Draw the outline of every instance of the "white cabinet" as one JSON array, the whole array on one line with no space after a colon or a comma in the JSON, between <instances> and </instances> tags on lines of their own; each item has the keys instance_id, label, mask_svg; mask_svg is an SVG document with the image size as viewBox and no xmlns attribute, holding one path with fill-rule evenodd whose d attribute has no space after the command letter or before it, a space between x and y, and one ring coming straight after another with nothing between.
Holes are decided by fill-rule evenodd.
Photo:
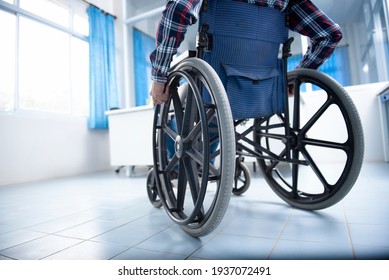
<instances>
[{"instance_id":1,"label":"white cabinet","mask_svg":"<svg viewBox=\"0 0 389 280\"><path fill-rule=\"evenodd\" d=\"M106 114L108 117L109 127L110 155L111 165L116 166L134 166L138 165L149 166L153 165L152 146L152 131L154 110L152 106L142 106L132 108L107 111Z\"/></svg>"}]
</instances>

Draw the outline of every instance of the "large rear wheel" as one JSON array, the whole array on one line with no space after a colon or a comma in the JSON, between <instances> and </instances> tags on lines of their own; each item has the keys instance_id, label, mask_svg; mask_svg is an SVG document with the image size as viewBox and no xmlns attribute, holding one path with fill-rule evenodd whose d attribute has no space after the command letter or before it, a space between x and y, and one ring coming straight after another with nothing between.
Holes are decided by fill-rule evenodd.
<instances>
[{"instance_id":1,"label":"large rear wheel","mask_svg":"<svg viewBox=\"0 0 389 280\"><path fill-rule=\"evenodd\" d=\"M293 94L289 98L289 119L284 113L265 119L256 119L256 140L264 150L269 150L276 155L269 158L259 159L258 163L267 181L276 194L292 206L303 209L316 210L329 207L337 203L347 195L356 181L361 169L364 152L364 142L362 126L356 107L343 87L330 77L320 72L308 69L297 69L288 73L288 85L293 88Z\"/></svg>"},{"instance_id":2,"label":"large rear wheel","mask_svg":"<svg viewBox=\"0 0 389 280\"><path fill-rule=\"evenodd\" d=\"M198 237L206 235L213 231L220 223L227 208L231 194L234 180L235 160L235 134L229 102L222 83L212 67L202 60L195 58L187 58L175 66L168 79L170 94L170 98L162 105L156 107L154 119L154 139L153 143L154 157L154 169L158 194L165 209L170 218L189 234Z\"/></svg>"}]
</instances>

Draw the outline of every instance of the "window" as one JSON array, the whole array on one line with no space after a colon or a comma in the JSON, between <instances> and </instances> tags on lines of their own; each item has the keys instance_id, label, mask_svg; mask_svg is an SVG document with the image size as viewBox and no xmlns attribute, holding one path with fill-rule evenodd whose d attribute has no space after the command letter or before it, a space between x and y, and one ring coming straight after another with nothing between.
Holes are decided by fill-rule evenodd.
<instances>
[{"instance_id":1,"label":"window","mask_svg":"<svg viewBox=\"0 0 389 280\"><path fill-rule=\"evenodd\" d=\"M380 19L382 27L382 32L384 48L386 57L386 61L388 61L389 59L389 39L388 20L389 20L387 14L389 12L385 6L385 3L383 3L383 7L380 12Z\"/></svg>"},{"instance_id":2,"label":"window","mask_svg":"<svg viewBox=\"0 0 389 280\"><path fill-rule=\"evenodd\" d=\"M19 0L21 8L29 11L43 18L61 25L67 27L69 26L69 7L62 4L58 1L44 0L33 0L35 1L27 0Z\"/></svg>"},{"instance_id":3,"label":"window","mask_svg":"<svg viewBox=\"0 0 389 280\"><path fill-rule=\"evenodd\" d=\"M366 82L378 82L387 81L389 78L389 69L387 64L382 62L388 60L387 39L388 34L387 31L387 26L388 18L387 11L385 7L386 5L383 0L364 0L364 13L361 19L366 27L360 31L368 35L361 47L362 54L363 76Z\"/></svg>"},{"instance_id":4,"label":"window","mask_svg":"<svg viewBox=\"0 0 389 280\"><path fill-rule=\"evenodd\" d=\"M351 81L349 65L350 65L349 61L348 48L347 46L342 46L337 48L336 48L333 54L319 69L322 72L327 74L332 77L336 80L343 86L351 86ZM297 55L292 55L288 60L288 71L293 70L299 63L302 58L302 53Z\"/></svg>"},{"instance_id":5,"label":"window","mask_svg":"<svg viewBox=\"0 0 389 280\"><path fill-rule=\"evenodd\" d=\"M75 13L73 17L73 25L74 31L86 36L90 35L89 34L89 27L88 18L86 14Z\"/></svg>"},{"instance_id":6,"label":"window","mask_svg":"<svg viewBox=\"0 0 389 280\"><path fill-rule=\"evenodd\" d=\"M71 74L71 88L72 98L71 96L72 112L74 114L78 114L87 115L89 108L89 44L86 42L72 37L71 44L71 50L72 56L70 72Z\"/></svg>"},{"instance_id":7,"label":"window","mask_svg":"<svg viewBox=\"0 0 389 280\"><path fill-rule=\"evenodd\" d=\"M64 112L68 112L70 104L67 98L69 95L70 85L69 76L69 63L68 56L63 54L69 54L69 39L66 33L58 31L50 27L25 18L20 18L20 25L19 68L19 105L21 109L31 109L43 111Z\"/></svg>"},{"instance_id":8,"label":"window","mask_svg":"<svg viewBox=\"0 0 389 280\"><path fill-rule=\"evenodd\" d=\"M8 110L12 109L14 106L15 80L15 26L16 18L14 15L4 12L0 10L0 37L1 35L0 54L0 108Z\"/></svg>"},{"instance_id":9,"label":"window","mask_svg":"<svg viewBox=\"0 0 389 280\"><path fill-rule=\"evenodd\" d=\"M28 110L72 114L88 115L89 106L89 46L88 41L89 26L85 3L81 1L27 0L19 0L19 6L15 5L0 6L0 35L2 39L0 46L0 97L0 110ZM6 2L13 4L14 0Z\"/></svg>"}]
</instances>

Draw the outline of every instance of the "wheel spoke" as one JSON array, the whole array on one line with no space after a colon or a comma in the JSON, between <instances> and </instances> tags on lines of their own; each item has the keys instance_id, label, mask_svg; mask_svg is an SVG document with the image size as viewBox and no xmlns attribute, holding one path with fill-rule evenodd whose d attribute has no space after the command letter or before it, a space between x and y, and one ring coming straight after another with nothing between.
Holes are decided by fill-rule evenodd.
<instances>
[{"instance_id":1,"label":"wheel spoke","mask_svg":"<svg viewBox=\"0 0 389 280\"><path fill-rule=\"evenodd\" d=\"M199 199L200 185L200 180L199 182L197 163L190 159L191 158L186 158L182 161L184 162L185 170L187 177L189 185L190 192L192 197L193 204L198 207L197 203ZM192 215L194 214L193 218L197 217L198 220L201 221L204 215L203 210L202 203L200 207L198 210L196 209L193 210Z\"/></svg>"},{"instance_id":2,"label":"wheel spoke","mask_svg":"<svg viewBox=\"0 0 389 280\"><path fill-rule=\"evenodd\" d=\"M301 129L301 133L307 133L307 132L320 118L333 103L329 95L328 98L325 103L321 106L311 118Z\"/></svg>"},{"instance_id":3,"label":"wheel spoke","mask_svg":"<svg viewBox=\"0 0 389 280\"><path fill-rule=\"evenodd\" d=\"M179 211L183 211L184 209L185 196L186 194L187 181L184 164L182 160L181 163L179 166L178 176L177 187L177 210Z\"/></svg>"},{"instance_id":4,"label":"wheel spoke","mask_svg":"<svg viewBox=\"0 0 389 280\"><path fill-rule=\"evenodd\" d=\"M183 161L188 182L192 197L192 199L194 203L197 201L199 192L199 183L196 165L197 164L190 159L186 157Z\"/></svg>"},{"instance_id":5,"label":"wheel spoke","mask_svg":"<svg viewBox=\"0 0 389 280\"><path fill-rule=\"evenodd\" d=\"M271 164L266 166L266 170L264 171L268 174L272 174L271 173L276 167L276 166L281 162L276 160L271 160ZM280 153L279 157L281 158L285 156L286 154L286 149L282 149L284 150Z\"/></svg>"},{"instance_id":6,"label":"wheel spoke","mask_svg":"<svg viewBox=\"0 0 389 280\"><path fill-rule=\"evenodd\" d=\"M181 128L181 136L186 137L189 133L193 126L195 116L194 111L195 104L194 99L193 90L189 89L186 97L186 101L185 108L183 116L183 120Z\"/></svg>"},{"instance_id":7,"label":"wheel spoke","mask_svg":"<svg viewBox=\"0 0 389 280\"><path fill-rule=\"evenodd\" d=\"M200 139L202 134L202 126L203 124L201 120L199 120L188 133L185 139L186 142L191 141L195 141L196 139ZM209 122L215 114L215 110L210 110L212 109L208 110L206 114L207 122ZM210 127L209 132L212 132L212 128L211 129ZM211 142L210 144L212 144Z\"/></svg>"},{"instance_id":8,"label":"wheel spoke","mask_svg":"<svg viewBox=\"0 0 389 280\"><path fill-rule=\"evenodd\" d=\"M164 170L165 173L167 174L174 169L179 159L178 159L177 155L174 155L170 160L166 166L166 168Z\"/></svg>"},{"instance_id":9,"label":"wheel spoke","mask_svg":"<svg viewBox=\"0 0 389 280\"><path fill-rule=\"evenodd\" d=\"M299 129L300 127L300 89L301 81L296 79L294 83L294 101L293 120L293 128L295 131Z\"/></svg>"},{"instance_id":10,"label":"wheel spoke","mask_svg":"<svg viewBox=\"0 0 389 280\"><path fill-rule=\"evenodd\" d=\"M295 131L299 131L300 127L300 120L301 116L300 111L300 89L301 81L296 79L294 84L295 88L294 97L293 123L292 127L294 132ZM295 198L299 197L298 196L298 192L299 172L299 165L297 164L292 164L292 196ZM298 160L299 158L299 152L296 148L292 152L292 160Z\"/></svg>"},{"instance_id":11,"label":"wheel spoke","mask_svg":"<svg viewBox=\"0 0 389 280\"><path fill-rule=\"evenodd\" d=\"M184 142L188 143L189 142L193 142L197 139L201 139L202 125L201 121L198 121L195 126L191 129L187 136L184 140Z\"/></svg>"},{"instance_id":12,"label":"wheel spoke","mask_svg":"<svg viewBox=\"0 0 389 280\"><path fill-rule=\"evenodd\" d=\"M299 173L299 164L292 164L292 196L296 198L298 197L298 191ZM297 150L293 150L292 155L292 159L294 160L298 160L299 156L299 151Z\"/></svg>"},{"instance_id":13,"label":"wheel spoke","mask_svg":"<svg viewBox=\"0 0 389 280\"><path fill-rule=\"evenodd\" d=\"M183 109L180 98L177 91L177 88L175 88L175 92L170 96L172 96L174 111L175 118L177 123L177 133L180 134L182 133L183 121L183 116L184 114Z\"/></svg>"},{"instance_id":14,"label":"wheel spoke","mask_svg":"<svg viewBox=\"0 0 389 280\"><path fill-rule=\"evenodd\" d=\"M307 150L303 149L301 152L304 157L309 163L309 165L312 169L316 175L319 179L323 186L326 191L331 191L331 186L327 181L320 169L317 165L314 160L311 156Z\"/></svg>"},{"instance_id":15,"label":"wheel spoke","mask_svg":"<svg viewBox=\"0 0 389 280\"><path fill-rule=\"evenodd\" d=\"M318 146L319 147L335 149L342 150L346 152L350 150L350 147L348 141L344 143L341 143L323 140L307 138L306 138L302 140L302 142L305 146L306 145Z\"/></svg>"},{"instance_id":16,"label":"wheel spoke","mask_svg":"<svg viewBox=\"0 0 389 280\"><path fill-rule=\"evenodd\" d=\"M203 161L204 157L202 153L196 149L194 149L186 151L186 155L187 155L195 162L199 165L201 166L203 163Z\"/></svg>"},{"instance_id":17,"label":"wheel spoke","mask_svg":"<svg viewBox=\"0 0 389 280\"><path fill-rule=\"evenodd\" d=\"M165 126L163 130L166 134L167 135L168 135L174 142L178 134L174 130L167 126Z\"/></svg>"}]
</instances>

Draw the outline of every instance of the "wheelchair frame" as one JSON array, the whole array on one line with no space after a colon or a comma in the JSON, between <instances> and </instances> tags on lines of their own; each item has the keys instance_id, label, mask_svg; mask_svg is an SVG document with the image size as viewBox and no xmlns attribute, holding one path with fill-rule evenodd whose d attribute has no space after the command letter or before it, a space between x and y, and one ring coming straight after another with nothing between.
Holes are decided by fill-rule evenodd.
<instances>
[{"instance_id":1,"label":"wheelchair frame","mask_svg":"<svg viewBox=\"0 0 389 280\"><path fill-rule=\"evenodd\" d=\"M268 184L279 197L292 206L307 210L320 210L334 205L346 196L357 180L363 161L364 145L362 125L356 108L344 89L334 79L318 71L307 69L296 69L287 73L287 60L290 55L291 38L283 44L282 53L285 83L284 92L285 110L281 113L268 117L254 118L253 125L238 134L235 127L246 120L233 120L226 92L216 72L205 62L201 59L208 45L207 27L203 26L199 32L197 51L189 51L182 56L172 65L169 77L170 97L166 103L155 107L153 144L154 166L147 179L147 188L150 201L156 207L164 207L169 217L190 235L197 237L209 234L220 224L228 205L231 193L239 195L247 191L250 181L250 174L241 157L255 157ZM314 131L328 113L337 113L342 130L346 135L345 139L338 140L316 137ZM307 121L303 122L301 108L303 100L301 88L307 84L318 86L322 90L314 92L323 100ZM322 149L329 153L334 153L343 160L341 170L334 175L330 172L329 179L315 159L316 153L315 149ZM317 176L316 186L302 182L301 178L307 170ZM175 153L171 159L167 155L167 139L174 141ZM206 87L211 96L212 102L208 104L202 102L202 92ZM174 115L177 119L179 131L170 130L168 123ZM236 186L240 176L246 177L242 187ZM184 88L183 84L188 86L183 90L188 93L184 98L178 92ZM215 152L209 147L216 143L220 144ZM292 96L287 95L290 86L294 87ZM176 168L178 176L171 175Z\"/></svg>"}]
</instances>

